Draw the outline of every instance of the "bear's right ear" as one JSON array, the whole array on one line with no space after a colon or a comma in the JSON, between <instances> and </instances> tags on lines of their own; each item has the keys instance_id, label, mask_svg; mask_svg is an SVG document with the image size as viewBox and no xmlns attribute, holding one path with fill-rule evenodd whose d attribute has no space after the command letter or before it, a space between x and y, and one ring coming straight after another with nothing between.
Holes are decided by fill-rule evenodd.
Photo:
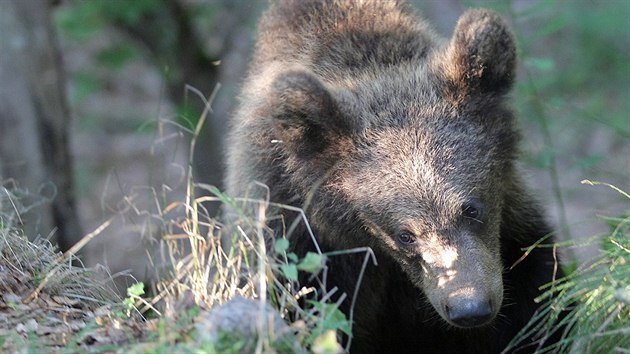
<instances>
[{"instance_id":1,"label":"bear's right ear","mask_svg":"<svg viewBox=\"0 0 630 354\"><path fill-rule=\"evenodd\" d=\"M313 75L304 71L288 71L277 76L271 87L271 103L272 117L279 139L293 148L302 150L305 146L310 150L316 150L322 147L329 137L348 130L345 120L341 118L337 103L327 88Z\"/></svg>"},{"instance_id":2,"label":"bear's right ear","mask_svg":"<svg viewBox=\"0 0 630 354\"><path fill-rule=\"evenodd\" d=\"M491 11L482 9L474 9L466 11L459 19L457 25L442 62L444 71L452 86L460 94L467 95L473 92L492 93L505 94L511 87L514 80L516 56L516 49L514 39L508 26L499 15Z\"/></svg>"}]
</instances>

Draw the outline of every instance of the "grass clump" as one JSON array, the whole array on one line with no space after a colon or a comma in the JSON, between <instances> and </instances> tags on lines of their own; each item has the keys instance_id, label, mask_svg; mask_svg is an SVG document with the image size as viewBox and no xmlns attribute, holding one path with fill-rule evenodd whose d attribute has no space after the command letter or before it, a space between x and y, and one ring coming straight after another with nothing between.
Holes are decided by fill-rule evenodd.
<instances>
[{"instance_id":1,"label":"grass clump","mask_svg":"<svg viewBox=\"0 0 630 354\"><path fill-rule=\"evenodd\" d=\"M34 352L55 352L65 348L80 348L89 331L95 329L94 320L100 316L104 308L108 312L116 307L120 300L111 284L111 278L103 268L86 268L74 265L72 261L79 262L72 253L62 254L47 240L39 237L30 242L21 229L21 213L27 208L36 208L31 204L24 206L25 200L37 198L13 185L7 188L3 183L0 187L0 352L16 352L29 349Z\"/></svg>"},{"instance_id":2,"label":"grass clump","mask_svg":"<svg viewBox=\"0 0 630 354\"><path fill-rule=\"evenodd\" d=\"M343 252L329 255L319 252L310 252L301 257L290 251L289 240L291 231L300 223L308 224L302 210L288 206L274 204L264 200L232 199L211 186L195 184L190 190L205 195L200 197L188 196L188 202L172 203L164 210L165 230L162 250L168 265L156 286L157 295L142 311L152 307L167 319L176 318L183 308L197 307L203 312L195 320L195 341L185 343L178 340L171 343L176 348L194 349L209 353L337 353L343 351L337 333L351 334L351 322L339 309L339 305L348 295L335 296L336 289L330 289L301 286L299 272L325 278L327 256L343 256ZM221 203L235 214L226 225L206 213L206 203ZM275 222L285 223L284 216L291 213L297 214L282 236L269 225ZM168 218L169 213L177 213L178 209L183 210L178 217ZM366 262L371 252L361 249L346 252L366 252Z\"/></svg>"},{"instance_id":3,"label":"grass clump","mask_svg":"<svg viewBox=\"0 0 630 354\"><path fill-rule=\"evenodd\" d=\"M505 351L508 352L522 345L521 340L535 333L541 338L555 335L561 338L556 344L536 349L538 353L630 353L630 209L625 215L618 217L608 217L604 219L610 227L610 233L601 238L601 256L588 264L581 266L563 278L549 285L546 292L538 300L546 302L540 311L521 332ZM630 195L613 186L608 185L621 193L630 200ZM604 183L582 181L586 184L595 185Z\"/></svg>"}]
</instances>

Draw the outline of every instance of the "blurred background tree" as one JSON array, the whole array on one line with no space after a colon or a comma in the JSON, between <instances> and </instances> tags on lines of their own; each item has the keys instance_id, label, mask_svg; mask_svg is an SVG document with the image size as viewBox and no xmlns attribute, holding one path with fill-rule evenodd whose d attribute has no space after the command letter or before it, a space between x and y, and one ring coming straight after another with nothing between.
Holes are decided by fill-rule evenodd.
<instances>
[{"instance_id":1,"label":"blurred background tree","mask_svg":"<svg viewBox=\"0 0 630 354\"><path fill-rule=\"evenodd\" d=\"M55 29L51 21L51 7L48 1L1 1L0 6L0 30L3 38L0 42L2 57L0 69L0 181L17 185L26 198L11 202L18 211L26 233L33 236L41 233L43 237L50 236L52 243L58 243L61 249L67 249L83 235L75 207L75 197L73 181L73 165L70 157L68 131L70 116L65 93L65 75L62 65ZM34 212L29 212L30 207L45 200L50 200Z\"/></svg>"}]
</instances>

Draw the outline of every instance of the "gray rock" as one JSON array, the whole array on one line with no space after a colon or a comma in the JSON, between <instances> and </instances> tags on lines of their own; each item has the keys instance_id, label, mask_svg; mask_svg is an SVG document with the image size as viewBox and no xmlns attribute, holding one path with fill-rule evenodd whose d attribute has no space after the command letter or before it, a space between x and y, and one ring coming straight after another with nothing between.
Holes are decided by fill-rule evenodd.
<instances>
[{"instance_id":1,"label":"gray rock","mask_svg":"<svg viewBox=\"0 0 630 354\"><path fill-rule=\"evenodd\" d=\"M291 353L301 353L305 351L300 348L293 330L273 307L268 304L261 304L261 301L238 296L224 304L216 307L200 316L196 326L197 338L200 343L212 345L218 352L254 353L258 347L264 352ZM258 346L258 342L263 341L262 346Z\"/></svg>"}]
</instances>

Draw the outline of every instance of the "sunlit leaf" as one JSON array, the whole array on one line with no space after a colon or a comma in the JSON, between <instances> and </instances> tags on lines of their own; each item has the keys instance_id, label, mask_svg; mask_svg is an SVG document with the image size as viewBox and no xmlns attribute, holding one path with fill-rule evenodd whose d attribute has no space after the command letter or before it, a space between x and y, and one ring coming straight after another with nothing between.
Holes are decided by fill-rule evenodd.
<instances>
[{"instance_id":1,"label":"sunlit leaf","mask_svg":"<svg viewBox=\"0 0 630 354\"><path fill-rule=\"evenodd\" d=\"M281 269L283 275L289 280L293 281L297 281L298 279L298 270L296 265L291 263L292 264L284 264L280 265L280 271Z\"/></svg>"},{"instance_id":2,"label":"sunlit leaf","mask_svg":"<svg viewBox=\"0 0 630 354\"><path fill-rule=\"evenodd\" d=\"M282 254L288 250L289 246L289 242L287 239L283 238L280 238L275 241L274 248L276 252L277 253Z\"/></svg>"},{"instance_id":3,"label":"sunlit leaf","mask_svg":"<svg viewBox=\"0 0 630 354\"><path fill-rule=\"evenodd\" d=\"M311 273L315 273L319 271L322 267L324 263L325 256L317 253L312 252L308 252L304 258L300 262L297 267L301 270Z\"/></svg>"}]
</instances>

